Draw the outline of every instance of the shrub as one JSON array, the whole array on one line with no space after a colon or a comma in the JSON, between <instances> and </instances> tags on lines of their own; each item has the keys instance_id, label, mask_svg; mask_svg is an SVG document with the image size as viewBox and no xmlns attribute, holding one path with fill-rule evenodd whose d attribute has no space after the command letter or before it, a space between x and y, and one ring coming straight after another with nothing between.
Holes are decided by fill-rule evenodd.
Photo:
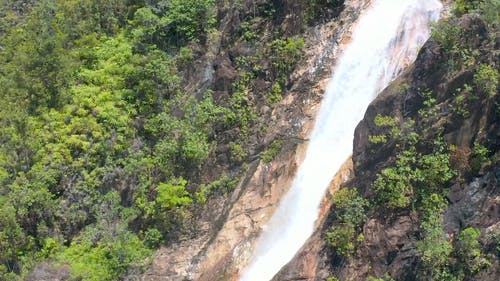
<instances>
[{"instance_id":1,"label":"shrub","mask_svg":"<svg viewBox=\"0 0 500 281\"><path fill-rule=\"evenodd\" d=\"M384 169L378 174L373 186L378 203L382 206L387 206L391 208L400 208L407 207L412 203L417 202L426 196L432 193L436 193L440 194L445 192L444 185L455 176L455 172L450 165L450 157L439 142L435 142L436 149L433 153L424 155L416 152L414 147L399 153L396 157L396 161L394 165Z\"/></svg>"},{"instance_id":2,"label":"shrub","mask_svg":"<svg viewBox=\"0 0 500 281\"><path fill-rule=\"evenodd\" d=\"M234 142L230 142L229 144L231 149L231 158L235 161L240 162L244 160L247 157L248 153L244 150L243 146L239 143Z\"/></svg>"},{"instance_id":3,"label":"shrub","mask_svg":"<svg viewBox=\"0 0 500 281\"><path fill-rule=\"evenodd\" d=\"M395 138L399 137L400 135L399 122L397 118L396 117L386 116L385 115L377 114L377 115L374 119L374 124L378 127L388 130L389 131L385 133L380 135L370 135L369 137L369 141L376 144L377 143L385 143L388 139L388 137Z\"/></svg>"},{"instance_id":4,"label":"shrub","mask_svg":"<svg viewBox=\"0 0 500 281\"><path fill-rule=\"evenodd\" d=\"M476 86L485 96L490 98L494 97L497 93L498 81L499 71L489 65L485 64L480 64L473 78L473 80Z\"/></svg>"},{"instance_id":5,"label":"shrub","mask_svg":"<svg viewBox=\"0 0 500 281\"><path fill-rule=\"evenodd\" d=\"M261 160L265 163L270 163L277 155L281 149L283 142L280 140L274 140L269 146L267 150L260 155Z\"/></svg>"},{"instance_id":6,"label":"shrub","mask_svg":"<svg viewBox=\"0 0 500 281\"><path fill-rule=\"evenodd\" d=\"M335 193L333 197L334 212L338 220L336 225L332 227L332 230L326 233L326 239L329 244L336 249L337 253L345 257L350 257L354 252L356 244L364 240L364 236L361 234L356 237L356 227L357 227L366 220L366 211L369 205L368 201L359 195L357 189L344 187Z\"/></svg>"},{"instance_id":7,"label":"shrub","mask_svg":"<svg viewBox=\"0 0 500 281\"><path fill-rule=\"evenodd\" d=\"M172 38L176 40L176 44L180 45L188 41L195 40L200 40L215 23L214 0L171 0L169 3L169 8L162 20L163 25L166 29L169 36L166 38Z\"/></svg>"},{"instance_id":8,"label":"shrub","mask_svg":"<svg viewBox=\"0 0 500 281\"><path fill-rule=\"evenodd\" d=\"M453 53L457 52L457 43L459 38L461 34L461 30L459 26L452 23L448 20L439 22L439 24L434 26L432 30L432 38L434 38L443 50L448 53Z\"/></svg>"},{"instance_id":9,"label":"shrub","mask_svg":"<svg viewBox=\"0 0 500 281\"><path fill-rule=\"evenodd\" d=\"M452 105L451 111L455 114L462 118L466 118L470 115L470 111L466 108L468 107L467 96L463 93L461 93L456 95L455 99L453 100Z\"/></svg>"},{"instance_id":10,"label":"shrub","mask_svg":"<svg viewBox=\"0 0 500 281\"><path fill-rule=\"evenodd\" d=\"M153 227L152 228L148 228L144 234L144 244L150 248L154 248L158 247L161 242L163 238L163 236L159 230L157 228Z\"/></svg>"},{"instance_id":11,"label":"shrub","mask_svg":"<svg viewBox=\"0 0 500 281\"><path fill-rule=\"evenodd\" d=\"M180 152L181 156L184 161L185 166L190 167L200 167L203 163L208 157L211 149L211 144L208 140L208 136L202 132L198 131L194 131L186 130L181 140L180 148Z\"/></svg>"},{"instance_id":12,"label":"shrub","mask_svg":"<svg viewBox=\"0 0 500 281\"><path fill-rule=\"evenodd\" d=\"M366 218L366 210L369 205L368 201L359 195L356 188L350 188L344 187L335 193L333 197L334 211L337 216L341 221L341 222L349 225L356 226L363 222Z\"/></svg>"},{"instance_id":13,"label":"shrub","mask_svg":"<svg viewBox=\"0 0 500 281\"><path fill-rule=\"evenodd\" d=\"M278 82L284 83L287 79L287 77L294 68L297 63L300 59L302 55L302 50L305 45L305 40L301 38L299 39L289 38L287 39L277 39L268 44L265 52L269 59L273 67L274 72L274 76Z\"/></svg>"},{"instance_id":14,"label":"shrub","mask_svg":"<svg viewBox=\"0 0 500 281\"><path fill-rule=\"evenodd\" d=\"M266 95L266 102L267 104L272 106L275 105L281 101L282 97L282 89L279 83L275 82L273 85L270 92Z\"/></svg>"},{"instance_id":15,"label":"shrub","mask_svg":"<svg viewBox=\"0 0 500 281\"><path fill-rule=\"evenodd\" d=\"M479 9L483 19L489 24L493 26L493 28L497 28L500 24L500 1L498 0L483 0L479 5Z\"/></svg>"},{"instance_id":16,"label":"shrub","mask_svg":"<svg viewBox=\"0 0 500 281\"><path fill-rule=\"evenodd\" d=\"M481 166L485 163L489 161L488 155L489 153L488 149L476 141L474 144L472 152L472 157L471 166L473 173L478 173L481 168Z\"/></svg>"},{"instance_id":17,"label":"shrub","mask_svg":"<svg viewBox=\"0 0 500 281\"><path fill-rule=\"evenodd\" d=\"M186 207L192 204L193 200L190 194L186 189L187 181L182 178L173 178L166 182L158 184L153 190L146 194L146 190L142 190L136 195L135 202L138 208L143 211L145 219L149 220L150 225L154 225L162 231L168 231L172 222L184 216L184 211Z\"/></svg>"},{"instance_id":18,"label":"shrub","mask_svg":"<svg viewBox=\"0 0 500 281\"><path fill-rule=\"evenodd\" d=\"M369 135L368 138L369 142L374 143L372 144L385 143L387 142L387 136L385 135Z\"/></svg>"},{"instance_id":19,"label":"shrub","mask_svg":"<svg viewBox=\"0 0 500 281\"><path fill-rule=\"evenodd\" d=\"M453 6L453 11L456 16L461 16L468 13L475 12L479 13L486 22L494 27L498 26L500 23L500 13L499 15L500 7L500 0L457 0Z\"/></svg>"},{"instance_id":20,"label":"shrub","mask_svg":"<svg viewBox=\"0 0 500 281\"><path fill-rule=\"evenodd\" d=\"M141 266L145 257L152 253L146 248L140 239L130 232L123 232L109 241L100 241L95 245L90 241L84 241L74 242L59 255L58 259L62 262L69 262L71 269L72 280L95 281L105 281L118 280L120 275L126 271L127 266Z\"/></svg>"},{"instance_id":21,"label":"shrub","mask_svg":"<svg viewBox=\"0 0 500 281\"><path fill-rule=\"evenodd\" d=\"M459 235L458 240L458 254L461 260L460 264L463 268L465 274L470 276L478 272L486 267L491 266L491 262L482 254L482 247L478 240L479 236L481 234L479 230L472 227L469 227L462 230Z\"/></svg>"},{"instance_id":22,"label":"shrub","mask_svg":"<svg viewBox=\"0 0 500 281\"><path fill-rule=\"evenodd\" d=\"M238 178L236 177L232 178L227 176L228 175L223 175L218 179L207 184L201 184L200 189L196 194L196 201L204 203L209 196L216 194L226 194L232 191L236 186L238 182Z\"/></svg>"},{"instance_id":23,"label":"shrub","mask_svg":"<svg viewBox=\"0 0 500 281\"><path fill-rule=\"evenodd\" d=\"M329 244L334 248L339 255L346 257L350 257L353 255L355 248L355 240L354 238L356 233L354 227L347 225L337 225L332 227L332 230L326 233L326 239Z\"/></svg>"},{"instance_id":24,"label":"shrub","mask_svg":"<svg viewBox=\"0 0 500 281\"><path fill-rule=\"evenodd\" d=\"M179 53L177 57L176 58L177 63L179 68L183 68L187 67L192 60L193 60L194 56L192 49L188 47L182 47L179 49Z\"/></svg>"},{"instance_id":25,"label":"shrub","mask_svg":"<svg viewBox=\"0 0 500 281\"><path fill-rule=\"evenodd\" d=\"M453 6L453 10L456 15L459 16L463 15L472 11L474 11L477 6L478 0L456 0L456 1Z\"/></svg>"},{"instance_id":26,"label":"shrub","mask_svg":"<svg viewBox=\"0 0 500 281\"><path fill-rule=\"evenodd\" d=\"M414 195L414 189L412 182L416 179L415 170L411 167L414 167L416 160L411 151L405 151L397 155L397 158L395 166L384 169L378 175L373 185L373 189L375 192L378 203L382 206L386 205L391 208L396 208L407 207L410 203Z\"/></svg>"}]
</instances>

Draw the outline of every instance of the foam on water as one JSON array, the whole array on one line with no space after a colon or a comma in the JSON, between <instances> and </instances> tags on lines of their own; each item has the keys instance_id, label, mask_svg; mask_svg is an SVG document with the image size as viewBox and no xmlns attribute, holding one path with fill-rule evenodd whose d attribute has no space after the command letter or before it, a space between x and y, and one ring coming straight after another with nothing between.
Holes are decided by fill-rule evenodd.
<instances>
[{"instance_id":1,"label":"foam on water","mask_svg":"<svg viewBox=\"0 0 500 281\"><path fill-rule=\"evenodd\" d=\"M347 158L351 155L354 129L362 118L367 107L380 91L396 78L398 74L415 59L419 49L429 37L429 22L436 21L439 17L442 6L438 0L375 0L361 17L352 35L352 40L345 50L336 66L322 102L310 140L305 158L298 170L291 188L281 200L280 204L257 241L250 264L240 280L245 281L261 281L270 280L285 264L289 262L312 233L319 210L319 205L333 177Z\"/></svg>"}]
</instances>

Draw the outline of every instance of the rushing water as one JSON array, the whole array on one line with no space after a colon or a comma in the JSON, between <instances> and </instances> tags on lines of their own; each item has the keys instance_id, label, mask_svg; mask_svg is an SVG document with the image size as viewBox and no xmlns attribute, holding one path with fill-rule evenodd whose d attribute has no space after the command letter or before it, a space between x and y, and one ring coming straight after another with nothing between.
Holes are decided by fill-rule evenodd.
<instances>
[{"instance_id":1,"label":"rushing water","mask_svg":"<svg viewBox=\"0 0 500 281\"><path fill-rule=\"evenodd\" d=\"M352 152L352 146L354 130L361 119L367 107L380 91L384 88L409 64L413 62L419 49L429 36L429 22L438 20L442 6L438 0L375 0L357 23L350 42L334 70L333 76L327 88L310 140L305 158L296 175L291 188L281 201L279 206L259 237L249 266L242 276L241 281L261 281L270 280L296 253L312 233L318 214L320 202L336 172Z\"/></svg>"}]
</instances>

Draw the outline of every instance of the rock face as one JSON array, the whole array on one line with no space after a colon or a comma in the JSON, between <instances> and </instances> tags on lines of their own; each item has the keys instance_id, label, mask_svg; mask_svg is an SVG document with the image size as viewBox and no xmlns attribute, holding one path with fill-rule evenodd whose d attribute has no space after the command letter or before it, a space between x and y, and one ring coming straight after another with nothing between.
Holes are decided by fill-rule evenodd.
<instances>
[{"instance_id":1,"label":"rock face","mask_svg":"<svg viewBox=\"0 0 500 281\"><path fill-rule=\"evenodd\" d=\"M482 234L483 250L498 256L498 251L484 237L500 231L500 182L499 131L500 121L498 107L500 103L500 95L495 95L494 100L479 99L466 105L470 113L463 118L457 118L451 113L457 89L465 84L474 85L473 76L479 63L499 66L499 59L494 50L498 50L498 39L479 17L468 15L453 23L459 25L468 41L463 44L474 50L479 50L476 63L451 71L446 68L448 61L441 46L434 40L429 40L421 51L414 65L382 93L369 107L362 122L358 126L355 133L353 157L354 167L354 178L345 185L356 186L367 198L374 198L371 186L378 172L394 161L396 151L394 143L376 144L370 142L368 136L381 134L381 128L376 126L373 120L378 114L396 117L404 122L418 117L418 112L423 106L424 98L421 93L426 90L435 93L436 101L440 110L434 126L443 129L443 135L446 142L456 146L457 152L451 155L451 163L461 175L451 183L447 197L449 204L444 217L443 227L451 242L457 236L460 230L466 227L478 228ZM404 210L377 210L372 212L362 229L364 241L358 245L355 255L349 259L344 259L337 255L332 248L326 245L323 234L328 231L333 221L326 219L304 247L274 280L324 280L329 276L335 276L340 280L364 280L369 276L384 276L387 272L396 280L420 280L417 270L419 261L416 243L419 234L420 219L415 212ZM492 158L490 162L482 165L476 174L470 172L470 154L475 142L486 142ZM475 280L500 280L500 267L497 259L493 258L491 267L476 275ZM311 252L315 253L314 259L308 258Z\"/></svg>"},{"instance_id":2,"label":"rock face","mask_svg":"<svg viewBox=\"0 0 500 281\"><path fill-rule=\"evenodd\" d=\"M159 250L149 270L142 276L140 280L235 280L248 263L255 241L263 226L267 222L282 196L288 189L298 166L302 161L307 143L307 139L314 122L312 118L315 114L336 58L343 47L349 40L350 29L360 13L370 1L366 0L350 0L345 2L343 12L337 17L306 31L304 38L306 42L306 50L305 59L292 75L292 83L287 94L280 104L271 113L271 117L268 121L271 129L265 138L272 141L277 135L284 139L284 144L280 152L272 162L264 163L258 160L253 161L242 177L237 187L228 198L215 198L210 200L192 225L194 234ZM200 84L213 83L217 94L224 95L236 74L229 58L231 52L245 52L245 46L238 45L236 50L226 50L221 46L212 49L217 50L213 60L207 57L206 61L213 65L214 72L207 76L192 74ZM215 44L223 43L231 34L233 26L238 23L238 11L230 8L222 21L222 39ZM347 162L345 167L332 184L332 188L337 187L352 174L352 165ZM284 1L288 4L283 9L293 15L301 6L293 1ZM285 20L280 24L284 32L293 27L293 21L283 14ZM324 215L329 207L330 202L326 199L322 209ZM205 82L200 82L199 77L207 78ZM312 255L308 257L314 259Z\"/></svg>"}]
</instances>

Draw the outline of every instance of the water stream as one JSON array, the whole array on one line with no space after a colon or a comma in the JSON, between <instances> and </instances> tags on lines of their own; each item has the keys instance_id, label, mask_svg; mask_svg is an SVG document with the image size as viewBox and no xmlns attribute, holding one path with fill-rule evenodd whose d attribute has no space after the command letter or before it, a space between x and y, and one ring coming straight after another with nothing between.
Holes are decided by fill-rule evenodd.
<instances>
[{"instance_id":1,"label":"water stream","mask_svg":"<svg viewBox=\"0 0 500 281\"><path fill-rule=\"evenodd\" d=\"M351 155L354 129L362 118L369 103L416 58L418 50L429 37L429 22L438 20L442 6L438 0L373 0L371 5L361 17L353 32L351 41L340 58L325 93L310 140L305 158L294 179L292 186L286 195L281 199L280 204L258 239L249 265L240 281L261 281L270 280L285 264L289 262L313 232L315 221L318 217L319 205L333 177L347 158Z\"/></svg>"}]
</instances>

